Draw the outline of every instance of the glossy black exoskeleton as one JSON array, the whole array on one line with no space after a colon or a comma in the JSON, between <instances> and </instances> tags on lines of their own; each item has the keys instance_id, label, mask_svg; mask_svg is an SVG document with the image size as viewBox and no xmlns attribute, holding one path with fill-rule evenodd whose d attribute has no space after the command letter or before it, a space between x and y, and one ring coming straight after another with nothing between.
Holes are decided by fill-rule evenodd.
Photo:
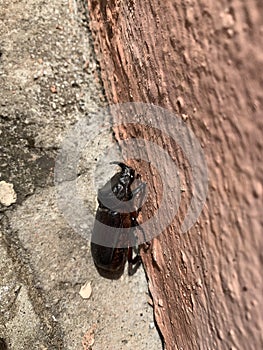
<instances>
[{"instance_id":1,"label":"glossy black exoskeleton","mask_svg":"<svg viewBox=\"0 0 263 350\"><path fill-rule=\"evenodd\" d=\"M93 242L100 236L100 243L104 236L107 240L107 229L95 224L97 221L103 224L111 227L111 233L113 228L119 229L134 228L134 232L138 223L137 218L141 209L141 204L144 197L146 184L141 181L137 188L132 191L131 186L135 180L135 173L134 169L121 162L113 162L110 164L116 164L121 167L121 171L115 174L98 192L98 201L99 205L96 214L96 218L91 241L91 252L96 267L99 273L104 277L111 279L118 279L123 273L126 261L128 260L129 266L128 271L130 276L135 272L140 262L140 258L138 252L134 259L132 258L133 250L131 243L127 240L130 236L121 233L121 230L116 230L116 234L114 237L112 246L105 246ZM126 201L131 206L129 211L124 211L120 210L122 206ZM140 204L135 205L135 201L136 195L141 195L141 199ZM113 203L115 199L119 200L117 204ZM140 179L139 173L136 178Z\"/></svg>"}]
</instances>

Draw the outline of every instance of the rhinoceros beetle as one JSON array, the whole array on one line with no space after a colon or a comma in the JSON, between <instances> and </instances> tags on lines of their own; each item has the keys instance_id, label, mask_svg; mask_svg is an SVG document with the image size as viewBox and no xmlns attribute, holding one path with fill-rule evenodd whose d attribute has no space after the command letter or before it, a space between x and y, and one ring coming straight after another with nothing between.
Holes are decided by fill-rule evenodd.
<instances>
[{"instance_id":1,"label":"rhinoceros beetle","mask_svg":"<svg viewBox=\"0 0 263 350\"><path fill-rule=\"evenodd\" d=\"M96 218L92 234L91 245L91 251L94 263L100 275L106 278L113 279L118 279L123 273L126 262L128 259L128 272L130 276L136 271L140 263L140 259L139 252L133 259L133 248L131 243L127 241L127 233L122 234L119 228L134 228L134 233L139 224L137 220L141 207L143 199L145 195L146 183L140 181L139 186L132 191L131 186L135 179L141 179L139 173L135 178L135 170L121 162L113 162L110 164L116 164L121 167L121 171L115 174L98 192L98 201L99 205L96 214ZM104 225L110 226L111 231L116 229L116 234L112 246L105 246L95 243L98 236L107 238L107 229ZM125 205L125 202L130 204L130 210L122 211L122 205ZM135 200L138 194L141 198L135 206ZM97 222L104 224L103 226L96 224ZM115 206L114 202L117 198L117 203ZM102 240L100 237L100 244Z\"/></svg>"}]
</instances>

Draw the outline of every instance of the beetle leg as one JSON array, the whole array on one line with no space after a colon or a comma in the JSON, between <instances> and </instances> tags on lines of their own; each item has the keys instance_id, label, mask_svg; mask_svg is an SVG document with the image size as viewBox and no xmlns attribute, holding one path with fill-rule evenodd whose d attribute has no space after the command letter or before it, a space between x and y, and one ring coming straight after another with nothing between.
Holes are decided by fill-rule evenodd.
<instances>
[{"instance_id":1,"label":"beetle leg","mask_svg":"<svg viewBox=\"0 0 263 350\"><path fill-rule=\"evenodd\" d=\"M132 247L129 247L128 250L128 273L130 276L134 274L138 269L141 263L141 259L139 254L137 252L137 254L133 259L132 255L133 251Z\"/></svg>"},{"instance_id":2,"label":"beetle leg","mask_svg":"<svg viewBox=\"0 0 263 350\"><path fill-rule=\"evenodd\" d=\"M147 242L148 245L147 239L144 229L142 228L136 218L133 217L132 220L132 226L139 229L142 233L143 235L144 241ZM137 236L136 239L138 239Z\"/></svg>"},{"instance_id":3,"label":"beetle leg","mask_svg":"<svg viewBox=\"0 0 263 350\"><path fill-rule=\"evenodd\" d=\"M133 250L136 255L139 255L139 246L136 244L137 245L133 247ZM136 239L137 241L137 236Z\"/></svg>"},{"instance_id":4,"label":"beetle leg","mask_svg":"<svg viewBox=\"0 0 263 350\"><path fill-rule=\"evenodd\" d=\"M134 196L143 191L143 194L142 199L140 204L142 204L142 200L143 200L145 194L146 184L147 183L142 182L139 186L132 191L132 195Z\"/></svg>"}]
</instances>

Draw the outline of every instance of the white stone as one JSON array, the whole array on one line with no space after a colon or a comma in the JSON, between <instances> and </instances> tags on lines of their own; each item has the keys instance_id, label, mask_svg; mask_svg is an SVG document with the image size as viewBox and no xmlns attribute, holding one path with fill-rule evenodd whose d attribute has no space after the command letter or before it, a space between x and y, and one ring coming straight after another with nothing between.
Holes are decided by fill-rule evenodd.
<instances>
[{"instance_id":1,"label":"white stone","mask_svg":"<svg viewBox=\"0 0 263 350\"><path fill-rule=\"evenodd\" d=\"M0 181L0 203L5 206L9 206L14 203L16 202L17 196L14 190L13 185L13 184L5 182L6 181Z\"/></svg>"},{"instance_id":2,"label":"white stone","mask_svg":"<svg viewBox=\"0 0 263 350\"><path fill-rule=\"evenodd\" d=\"M89 299L91 295L92 291L91 282L89 282L87 281L81 288L79 293L82 298L85 299Z\"/></svg>"}]
</instances>

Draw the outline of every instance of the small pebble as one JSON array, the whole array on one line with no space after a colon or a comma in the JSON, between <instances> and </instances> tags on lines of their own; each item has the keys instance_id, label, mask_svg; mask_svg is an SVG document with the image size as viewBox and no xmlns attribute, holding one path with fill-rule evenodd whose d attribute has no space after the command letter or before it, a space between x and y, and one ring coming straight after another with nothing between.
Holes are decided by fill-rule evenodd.
<instances>
[{"instance_id":1,"label":"small pebble","mask_svg":"<svg viewBox=\"0 0 263 350\"><path fill-rule=\"evenodd\" d=\"M85 299L89 299L91 295L92 291L91 284L92 283L87 281L81 288L79 293L82 298Z\"/></svg>"},{"instance_id":2,"label":"small pebble","mask_svg":"<svg viewBox=\"0 0 263 350\"><path fill-rule=\"evenodd\" d=\"M154 326L154 322L150 322L149 327L150 329L154 329L155 325Z\"/></svg>"},{"instance_id":3,"label":"small pebble","mask_svg":"<svg viewBox=\"0 0 263 350\"><path fill-rule=\"evenodd\" d=\"M0 203L5 206L9 206L14 203L16 202L17 196L14 190L13 185L14 184L8 183L5 181L0 181Z\"/></svg>"}]
</instances>

